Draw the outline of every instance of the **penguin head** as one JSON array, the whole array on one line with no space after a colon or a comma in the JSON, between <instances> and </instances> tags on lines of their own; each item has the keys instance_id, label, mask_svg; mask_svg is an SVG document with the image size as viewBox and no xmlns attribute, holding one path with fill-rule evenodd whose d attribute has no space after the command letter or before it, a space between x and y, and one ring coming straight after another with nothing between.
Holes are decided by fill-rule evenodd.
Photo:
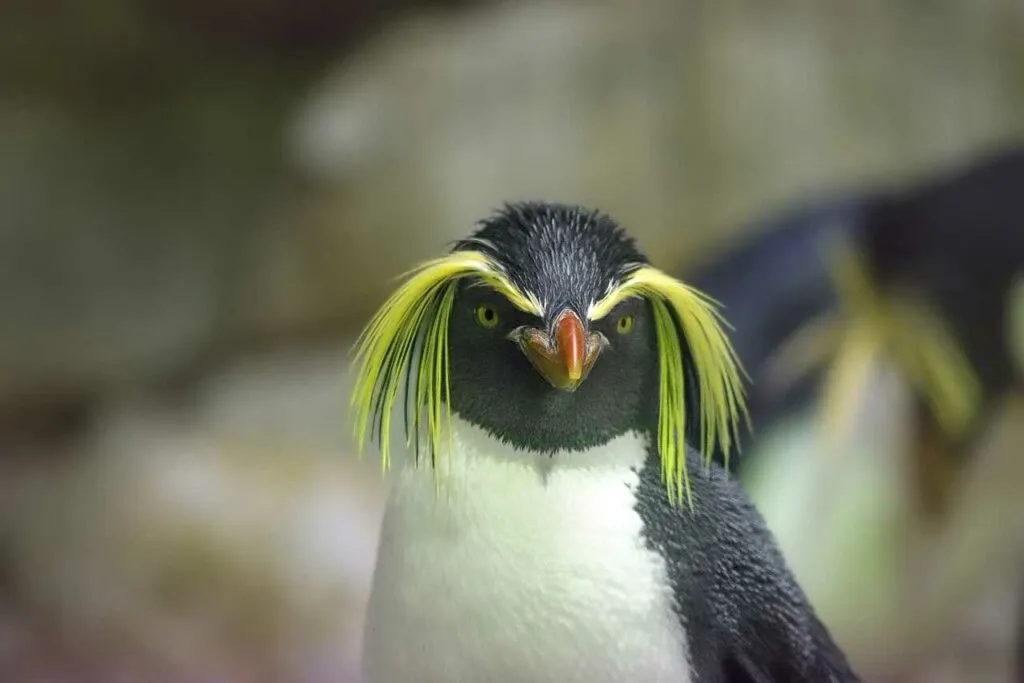
<instances>
[{"instance_id":1,"label":"penguin head","mask_svg":"<svg viewBox=\"0 0 1024 683\"><path fill-rule=\"evenodd\" d=\"M480 250L511 280L512 284L538 304L530 311L519 309L497 290L467 279L459 284L450 320L451 404L454 412L511 445L538 452L583 450L601 444L618 435L654 424L658 405L658 350L650 303L640 297L628 297L596 317L595 305L618 286L629 272L649 263L632 240L610 217L593 210L557 204L528 203L511 205L483 222L472 236L456 245L455 250Z\"/></svg>"},{"instance_id":2,"label":"penguin head","mask_svg":"<svg viewBox=\"0 0 1024 683\"><path fill-rule=\"evenodd\" d=\"M418 453L425 445L433 463L445 446L445 429L453 412L515 448L544 453L585 451L628 431L648 431L662 459L662 470L674 500L688 488L685 467L686 438L692 435L705 454L718 450L727 454L738 438L738 423L746 410L740 368L713 300L653 267L630 236L609 216L588 208L551 203L506 204L446 255L416 267L371 320L357 346L358 375L352 398L360 447L368 437L379 441L386 467L392 411L404 405L407 437Z\"/></svg>"}]
</instances>

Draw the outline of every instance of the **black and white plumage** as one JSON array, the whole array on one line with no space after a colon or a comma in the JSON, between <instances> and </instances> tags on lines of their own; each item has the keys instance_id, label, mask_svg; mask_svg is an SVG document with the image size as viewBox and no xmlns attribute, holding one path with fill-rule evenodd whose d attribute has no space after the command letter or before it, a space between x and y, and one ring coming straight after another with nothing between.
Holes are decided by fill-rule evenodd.
<instances>
[{"instance_id":1,"label":"black and white plumage","mask_svg":"<svg viewBox=\"0 0 1024 683\"><path fill-rule=\"evenodd\" d=\"M519 291L537 303L530 312L511 304L500 292L468 278L458 284L448 327L451 422L447 453L434 464L422 461L399 472L387 506L366 626L364 668L369 683L550 683L631 681L648 683L851 682L857 679L790 573L762 519L737 484L690 449L686 453L692 496L689 507L672 503L664 482L658 449L659 357L652 303L643 297L626 298L604 317L591 314L629 271L648 262L633 242L608 216L578 207L533 203L507 206L454 249L485 252ZM686 339L682 341L690 413L702 399Z\"/></svg>"}]
</instances>

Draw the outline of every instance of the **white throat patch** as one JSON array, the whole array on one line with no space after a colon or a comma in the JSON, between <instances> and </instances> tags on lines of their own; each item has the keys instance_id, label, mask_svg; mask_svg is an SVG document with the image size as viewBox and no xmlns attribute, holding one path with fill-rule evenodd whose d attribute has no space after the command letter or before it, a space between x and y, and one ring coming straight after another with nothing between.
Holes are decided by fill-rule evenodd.
<instances>
[{"instance_id":1,"label":"white throat patch","mask_svg":"<svg viewBox=\"0 0 1024 683\"><path fill-rule=\"evenodd\" d=\"M542 454L518 450L453 415L452 454L444 463L443 483L439 492L430 468L410 466L398 474L385 515L365 635L364 667L368 683L552 683L634 681L641 683L686 683L690 680L685 633L672 607L673 597L662 557L646 547L635 503L636 473L646 460L646 438L629 433L588 451Z\"/></svg>"}]
</instances>

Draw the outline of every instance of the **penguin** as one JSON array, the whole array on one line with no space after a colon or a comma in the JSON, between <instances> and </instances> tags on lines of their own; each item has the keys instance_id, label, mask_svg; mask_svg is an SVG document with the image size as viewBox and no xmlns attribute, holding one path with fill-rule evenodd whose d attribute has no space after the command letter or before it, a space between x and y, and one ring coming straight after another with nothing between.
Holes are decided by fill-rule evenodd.
<instances>
[{"instance_id":1,"label":"penguin","mask_svg":"<svg viewBox=\"0 0 1024 683\"><path fill-rule=\"evenodd\" d=\"M743 376L716 305L700 292L656 269L618 222L596 209L554 202L507 203L443 256L414 268L372 319L357 342L352 403L358 447L376 440L385 469L391 465L392 414L403 413L409 456L395 474L385 509L364 630L363 672L366 683L847 683L859 680L798 584L760 514L737 483L707 456L716 449L730 453L745 417Z\"/></svg>"},{"instance_id":2,"label":"penguin","mask_svg":"<svg viewBox=\"0 0 1024 683\"><path fill-rule=\"evenodd\" d=\"M906 455L913 503L923 522L938 529L952 514L958 486L975 449L989 431L989 419L1007 399L1024 389L1021 369L1014 363L1009 316L1015 286L1024 276L1024 147L1011 147L989 152L905 186L886 185L845 189L812 201L797 202L744 229L736 242L682 275L689 283L721 304L734 331L736 354L753 379L747 406L759 437L785 417L813 408L822 414L828 445L838 450L846 446L836 425L850 425L867 399L864 367L856 356L889 361L912 391L913 409L907 423L910 437ZM734 470L749 463L750 457L731 460Z\"/></svg>"},{"instance_id":3,"label":"penguin","mask_svg":"<svg viewBox=\"0 0 1024 683\"><path fill-rule=\"evenodd\" d=\"M826 274L818 289L821 304L828 295L833 301L816 311L806 307L802 320L787 318L780 303L755 307L760 317L746 311L758 298L744 295L754 287L737 279L694 280L708 294L728 304L744 299L737 311L737 334L771 338L777 348L768 362L738 346L740 359L754 358L753 375L761 384L779 358L803 357L798 376L789 378L792 387L811 386L818 393L824 433L831 445L841 450L860 409L870 400L866 378L883 362L896 371L912 394L906 457L913 505L921 521L930 529L939 530L954 515L961 481L1000 408L1024 388L1024 377L1014 359L1010 312L1016 286L1024 274L1024 148L1010 148L986 154L903 187L890 187L867 193L845 230L827 229L823 223L816 232L814 249L804 249L808 274ZM806 397L795 389L776 397L769 409L755 403L755 418L773 417ZM778 302L796 298L780 288ZM818 338L813 355L806 340ZM762 432L770 420L757 419ZM775 329L791 331L785 339Z\"/></svg>"},{"instance_id":4,"label":"penguin","mask_svg":"<svg viewBox=\"0 0 1024 683\"><path fill-rule=\"evenodd\" d=\"M728 317L736 354L749 376L747 407L757 433L744 434L747 452L778 423L813 406L825 369L816 365L795 378L781 368L779 351L807 324L828 314L841 305L825 250L835 240L852 240L883 193L873 188L850 188L818 198L794 201L752 222L737 232L739 236L701 262L679 271L677 276L715 300ZM730 459L731 470L741 476L752 457ZM725 466L724 453L715 452L715 460Z\"/></svg>"},{"instance_id":5,"label":"penguin","mask_svg":"<svg viewBox=\"0 0 1024 683\"><path fill-rule=\"evenodd\" d=\"M878 290L879 298L891 307L928 307L946 335L947 355L963 369L927 368L930 374L949 373L948 389L940 389L938 382L918 379L926 363L908 350L919 348L931 332L918 325L907 336L906 350L891 342L889 346L903 373L918 387L912 420L913 445L910 459L922 515L933 527L945 523L956 508L959 486L1001 406L1024 390L1024 375L1014 359L1010 312L1016 285L1024 273L1024 148L1010 148L984 154L909 187L896 189L872 208L865 220L859 244L868 281ZM872 314L850 303L851 319ZM955 402L964 406L953 410Z\"/></svg>"}]
</instances>

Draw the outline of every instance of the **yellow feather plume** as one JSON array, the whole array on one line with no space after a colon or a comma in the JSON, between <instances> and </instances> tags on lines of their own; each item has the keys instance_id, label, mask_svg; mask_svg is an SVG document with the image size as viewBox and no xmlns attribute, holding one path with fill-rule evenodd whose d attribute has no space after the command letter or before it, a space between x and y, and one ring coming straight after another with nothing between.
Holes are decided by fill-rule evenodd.
<instances>
[{"instance_id":1,"label":"yellow feather plume","mask_svg":"<svg viewBox=\"0 0 1024 683\"><path fill-rule=\"evenodd\" d=\"M866 399L867 379L886 358L892 360L927 403L940 428L951 437L961 436L978 416L982 389L971 364L940 314L921 297L913 298L907 293L881 291L874 281L864 260L851 245L840 242L831 245L832 275L845 311L830 311L806 324L781 345L771 364L791 384L817 366L827 365L822 391L822 423L826 436L835 447L846 441L853 424L853 416Z\"/></svg>"},{"instance_id":2,"label":"yellow feather plume","mask_svg":"<svg viewBox=\"0 0 1024 683\"><path fill-rule=\"evenodd\" d=\"M386 301L372 319L357 342L355 359L359 367L351 399L355 412L355 434L359 450L363 449L368 436L379 441L383 468L390 467L390 435L392 412L405 377L406 435L410 446L415 442L417 456L424 436L434 465L440 449L442 434L450 421L448 327L458 280L472 275L500 292L515 306L527 312L540 314L540 304L536 297L517 288L494 262L480 252L460 251L424 263L407 274L404 282ZM417 350L420 358L413 369L412 359ZM410 426L410 400L412 421Z\"/></svg>"},{"instance_id":3,"label":"yellow feather plume","mask_svg":"<svg viewBox=\"0 0 1024 683\"><path fill-rule=\"evenodd\" d=\"M591 307L588 316L594 321L608 315L618 303L632 296L644 297L652 303L660 363L658 444L663 476L671 500L676 504L684 497L692 508L692 496L686 462L686 377L680 332L688 345L693 366L690 376L698 381L700 449L709 462L715 448L720 447L727 460L739 440L739 424L742 417L749 422L742 377L743 369L723 328L726 324L714 300L653 267L643 266L631 272L616 289Z\"/></svg>"},{"instance_id":4,"label":"yellow feather plume","mask_svg":"<svg viewBox=\"0 0 1024 683\"><path fill-rule=\"evenodd\" d=\"M833 254L834 277L850 318L846 335L841 343L825 383L826 406L825 423L834 437L840 435L866 386L861 380L870 366L878 362L883 354L889 355L928 403L937 423L944 432L954 437L963 434L976 418L980 405L981 388L972 366L942 317L925 300L898 293L885 294L877 289L863 260L847 245L837 245Z\"/></svg>"},{"instance_id":5,"label":"yellow feather plume","mask_svg":"<svg viewBox=\"0 0 1024 683\"><path fill-rule=\"evenodd\" d=\"M355 432L360 451L369 437L379 441L383 468L389 468L391 417L405 377L406 439L418 449L424 436L434 466L450 419L448 325L459 279L475 276L504 295L515 307L538 316L543 312L536 297L517 288L494 262L480 252L457 252L419 265L373 317L357 343L356 358L359 368L351 402L355 409ZM686 465L686 375L680 333L685 337L694 366L690 374L698 383L701 448L708 458L717 445L728 456L738 439L738 421L747 413L739 363L724 330L716 302L652 267L645 266L632 271L614 291L592 307L587 316L596 320L608 314L621 300L638 295L652 302L660 362L660 391L658 441L663 477L671 500L676 504L684 498L693 505ZM414 367L413 357L418 350L419 358Z\"/></svg>"}]
</instances>

